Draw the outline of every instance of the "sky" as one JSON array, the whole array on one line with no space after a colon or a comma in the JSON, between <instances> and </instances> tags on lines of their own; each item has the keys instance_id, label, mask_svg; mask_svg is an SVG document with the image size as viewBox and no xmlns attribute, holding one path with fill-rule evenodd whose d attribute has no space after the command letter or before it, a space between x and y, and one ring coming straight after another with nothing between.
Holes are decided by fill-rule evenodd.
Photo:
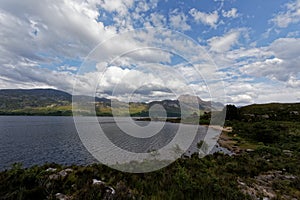
<instances>
[{"instance_id":1,"label":"sky","mask_svg":"<svg viewBox=\"0 0 300 200\"><path fill-rule=\"evenodd\" d=\"M112 1L106 0L0 0L0 89L8 89L53 88L76 94L90 94L127 101L148 101L162 99L174 99L183 94L194 94L205 100L211 100L238 105L245 105L255 103L282 102L300 102L300 0L254 0L250 1L240 0L189 0L185 1L157 0L116 0Z\"/></svg>"}]
</instances>

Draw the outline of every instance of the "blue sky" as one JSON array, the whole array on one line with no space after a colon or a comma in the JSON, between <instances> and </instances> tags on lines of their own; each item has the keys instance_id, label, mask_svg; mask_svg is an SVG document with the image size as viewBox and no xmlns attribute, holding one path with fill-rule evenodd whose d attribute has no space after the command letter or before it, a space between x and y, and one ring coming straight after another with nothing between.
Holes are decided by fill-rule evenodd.
<instances>
[{"instance_id":1,"label":"blue sky","mask_svg":"<svg viewBox=\"0 0 300 200\"><path fill-rule=\"evenodd\" d=\"M206 100L214 100L241 105L253 103L280 102L293 102L300 101L300 29L300 0L268 0L264 1L258 0L249 1L235 0L192 0L188 1L152 0L117 0L113 1L103 0L47 0L43 1L29 0L20 1L16 0L0 0L0 88L55 88L72 93L73 89L80 93L89 93L95 91L103 96L122 100L147 101L156 99L175 98L184 93L192 93ZM137 29L146 29L143 31L134 31Z\"/></svg>"}]
</instances>

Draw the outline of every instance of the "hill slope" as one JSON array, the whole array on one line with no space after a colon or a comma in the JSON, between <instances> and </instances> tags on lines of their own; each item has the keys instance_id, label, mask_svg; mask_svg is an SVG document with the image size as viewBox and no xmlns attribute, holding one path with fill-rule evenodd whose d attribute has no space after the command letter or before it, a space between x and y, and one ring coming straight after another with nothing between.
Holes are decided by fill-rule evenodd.
<instances>
[{"instance_id":1,"label":"hill slope","mask_svg":"<svg viewBox=\"0 0 300 200\"><path fill-rule=\"evenodd\" d=\"M20 109L28 107L42 107L54 105L69 105L72 100L72 96L69 94L65 92L52 89L33 89L29 90L17 89L9 89L5 90L0 90L0 109L3 110L9 110Z\"/></svg>"},{"instance_id":2,"label":"hill slope","mask_svg":"<svg viewBox=\"0 0 300 200\"><path fill-rule=\"evenodd\" d=\"M28 90L18 89L6 89L4 90L0 90L0 114L5 115L72 115L71 109L72 99L72 95L62 91L51 89L32 89ZM188 95L182 95L176 100L170 100L154 101L149 103L139 102L129 102L129 109L131 116L149 116L149 109L152 105L157 104L163 106L167 113L168 117L181 117L181 111L184 110L184 114L189 115L195 112L199 114L204 111L207 111L222 108L223 104L207 101L202 101L199 97ZM97 115L104 116L111 116L111 100L109 99L95 97L95 104ZM126 113L128 104L116 100L114 104L115 113L121 116ZM79 96L75 96L78 100L94 102L94 97Z\"/></svg>"},{"instance_id":3,"label":"hill slope","mask_svg":"<svg viewBox=\"0 0 300 200\"><path fill-rule=\"evenodd\" d=\"M270 103L268 104L255 104L246 106L239 108L240 116L245 119L252 120L259 120L263 119L278 120L276 121L283 120L287 120L292 121L299 120L300 118L300 103Z\"/></svg>"}]
</instances>

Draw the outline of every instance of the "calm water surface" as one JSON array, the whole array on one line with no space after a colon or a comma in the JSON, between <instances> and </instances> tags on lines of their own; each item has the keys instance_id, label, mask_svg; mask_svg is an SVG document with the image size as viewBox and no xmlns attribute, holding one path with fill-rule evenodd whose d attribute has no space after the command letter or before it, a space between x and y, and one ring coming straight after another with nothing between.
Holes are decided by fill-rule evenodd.
<instances>
[{"instance_id":1,"label":"calm water surface","mask_svg":"<svg viewBox=\"0 0 300 200\"><path fill-rule=\"evenodd\" d=\"M0 170L2 170L10 167L13 163L20 162L26 167L34 165L41 165L47 162L53 162L68 165L74 164L81 165L91 164L97 161L84 147L77 133L74 122L72 117L54 117L48 116L44 117L38 116L0 116ZM169 142L172 137L178 128L178 124L165 123L162 134L158 137L153 137L143 145L134 149L140 153L156 145L159 147ZM110 133L112 138L118 138L120 131L117 127L112 118L108 117L99 118L101 127L106 131ZM193 152L197 152L197 142L201 140L206 132L206 127L200 127L197 135L187 154L192 154ZM119 141L119 145L129 142L134 142L131 137L130 141ZM149 123L140 121L137 124L144 126ZM153 145L144 145L148 143Z\"/></svg>"}]
</instances>

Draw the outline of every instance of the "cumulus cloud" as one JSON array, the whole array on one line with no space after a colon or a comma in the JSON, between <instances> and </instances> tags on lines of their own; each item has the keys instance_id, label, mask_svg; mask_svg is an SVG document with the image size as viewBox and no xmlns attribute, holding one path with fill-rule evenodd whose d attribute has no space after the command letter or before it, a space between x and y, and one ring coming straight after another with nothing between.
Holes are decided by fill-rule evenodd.
<instances>
[{"instance_id":1,"label":"cumulus cloud","mask_svg":"<svg viewBox=\"0 0 300 200\"><path fill-rule=\"evenodd\" d=\"M143 100L147 101L154 100L163 95L168 96L178 97L179 95L187 93L200 95L202 97L206 97L203 95L208 93L208 90L205 86L203 80L201 84L198 77L197 81L198 83L196 88L194 84L195 79L191 75L197 74L196 70L192 68L181 66L175 69L167 65L162 65L149 66L147 65L143 67L130 69L117 66L108 66L101 76L102 77L99 82L97 92L108 97L116 97L121 100L128 101L129 97L138 95L143 96Z\"/></svg>"},{"instance_id":2,"label":"cumulus cloud","mask_svg":"<svg viewBox=\"0 0 300 200\"><path fill-rule=\"evenodd\" d=\"M275 75L273 74L275 73L269 73L271 69L274 72L274 69L278 69L278 67L282 65L283 62L284 61L278 58L273 58L271 59L267 59L262 61L258 61L245 66L242 69L244 73L249 74L255 76L262 76L266 77L267 76L271 77Z\"/></svg>"},{"instance_id":3,"label":"cumulus cloud","mask_svg":"<svg viewBox=\"0 0 300 200\"><path fill-rule=\"evenodd\" d=\"M298 77L297 79L295 75L292 75L287 82L287 86L294 88L300 88L300 80Z\"/></svg>"},{"instance_id":4,"label":"cumulus cloud","mask_svg":"<svg viewBox=\"0 0 300 200\"><path fill-rule=\"evenodd\" d=\"M218 53L219 52L214 52L214 60L218 65L220 69L219 72L226 82L225 83L225 87L227 95L227 102L241 105L253 103L278 102L296 102L300 92L300 63L299 50L300 42L299 38L279 38L268 45L260 47L242 47ZM285 98L289 96L289 100Z\"/></svg>"},{"instance_id":5,"label":"cumulus cloud","mask_svg":"<svg viewBox=\"0 0 300 200\"><path fill-rule=\"evenodd\" d=\"M104 9L110 12L116 12L120 15L125 16L127 13L128 15L128 8L131 8L134 4L134 0L116 0L112 1L108 0L102 0L104 1L100 1L100 6ZM139 9L140 9L146 5L140 4L139 5Z\"/></svg>"},{"instance_id":6,"label":"cumulus cloud","mask_svg":"<svg viewBox=\"0 0 300 200\"><path fill-rule=\"evenodd\" d=\"M69 71L74 72L78 70L78 67L74 66L62 65L64 66L61 66L57 67L57 70L60 71Z\"/></svg>"},{"instance_id":7,"label":"cumulus cloud","mask_svg":"<svg viewBox=\"0 0 300 200\"><path fill-rule=\"evenodd\" d=\"M255 102L265 102L273 99L277 101L285 100L285 96L291 95L290 102L300 97L300 65L300 39L295 37L299 35L297 31L289 33L288 38L279 38L267 45L258 47L248 46L243 46L238 42L246 39L247 30L242 28L229 30L225 29L223 35L209 38L206 46L200 46L187 38L178 38L169 30L164 30L158 33L149 30L126 34L122 33L135 28L144 26L157 27L170 27L177 30L185 31L193 29L188 20L192 18L198 25L203 24L213 28L218 34L223 31L215 30L218 25L220 16L224 18L235 18L241 15L235 7L224 11L221 6L217 11L203 12L193 8L186 14L178 10L168 11L167 16L155 8L160 3L156 0L144 0L140 1L128 0L104 1L92 0L49 0L41 1L27 0L20 0L1 1L0 8L0 88L28 88L47 87L72 92L75 76L78 82L80 92L89 94L97 82L99 92L108 97L115 91L115 97L123 100L134 90L137 98L144 101L174 97L173 90L177 94L194 93L205 99L210 101L210 94L208 89L216 93L221 93L224 88L220 86L220 77L224 78L228 102L240 105ZM299 16L300 0L296 0L286 4L283 11L277 14L272 21L278 27L283 28L300 21ZM85 59L88 54L92 65L82 72L77 65ZM89 54L100 42L105 42L91 54ZM117 36L106 43L111 36ZM192 65L183 60L188 59ZM218 64L217 68L211 60ZM119 90L114 90L117 84ZM275 94L277 89L281 94ZM178 52L177 58L173 53ZM105 72L101 79L101 72ZM206 84L210 84L210 89Z\"/></svg>"},{"instance_id":8,"label":"cumulus cloud","mask_svg":"<svg viewBox=\"0 0 300 200\"><path fill-rule=\"evenodd\" d=\"M206 25L208 25L214 28L216 28L219 17L218 13L219 12L215 11L211 13L207 13L196 10L198 9L192 8L189 12L189 14L193 17L195 21L199 23L200 22Z\"/></svg>"},{"instance_id":9,"label":"cumulus cloud","mask_svg":"<svg viewBox=\"0 0 300 200\"><path fill-rule=\"evenodd\" d=\"M237 44L240 34L240 32L238 31L232 31L220 37L214 37L209 39L208 41L209 47L210 45L210 50L216 52L224 52L229 50L233 45Z\"/></svg>"},{"instance_id":10,"label":"cumulus cloud","mask_svg":"<svg viewBox=\"0 0 300 200\"><path fill-rule=\"evenodd\" d=\"M269 80L259 81L252 80L243 78L244 77L240 77L235 80L231 80L230 82L225 82L225 90L227 97L226 102L229 104L241 105L239 106L255 103L281 102L297 102L300 95L300 90L292 87L287 87L286 82L281 82Z\"/></svg>"},{"instance_id":11,"label":"cumulus cloud","mask_svg":"<svg viewBox=\"0 0 300 200\"><path fill-rule=\"evenodd\" d=\"M289 26L291 24L300 22L300 0L295 0L285 4L285 11L280 12L270 21L272 22L276 25L281 28L285 28Z\"/></svg>"},{"instance_id":12,"label":"cumulus cloud","mask_svg":"<svg viewBox=\"0 0 300 200\"><path fill-rule=\"evenodd\" d=\"M16 60L15 57L24 58L35 61L42 62L55 62L57 58L62 56L66 58L76 58L85 56L91 49L101 41L115 33L114 29L109 27L105 27L102 22L97 22L95 18L99 15L95 13L98 8L89 4L73 1L48 1L44 2L38 1L16 1L12 0L1 3L0 18L0 22L1 26L0 31L6 39L1 42L1 49L5 50L10 55L8 59ZM56 4L55 7L51 3Z\"/></svg>"},{"instance_id":13,"label":"cumulus cloud","mask_svg":"<svg viewBox=\"0 0 300 200\"><path fill-rule=\"evenodd\" d=\"M74 80L74 75L69 72L63 72L53 71L48 69L32 66L20 66L16 67L12 65L7 65L1 69L1 88L13 88L17 86L20 88L30 88L43 87L60 89L68 92L72 91Z\"/></svg>"},{"instance_id":14,"label":"cumulus cloud","mask_svg":"<svg viewBox=\"0 0 300 200\"><path fill-rule=\"evenodd\" d=\"M238 17L238 13L236 8L232 8L232 9L228 11L222 10L222 13L223 17L230 18L237 18Z\"/></svg>"},{"instance_id":15,"label":"cumulus cloud","mask_svg":"<svg viewBox=\"0 0 300 200\"><path fill-rule=\"evenodd\" d=\"M300 73L300 56L298 52L300 51L300 39L292 38L281 38L274 41L271 45L266 48L261 48L261 52L265 51L269 52L270 57L255 61L245 65L240 69L243 73L258 77L267 77L281 81L286 82L292 77Z\"/></svg>"},{"instance_id":16,"label":"cumulus cloud","mask_svg":"<svg viewBox=\"0 0 300 200\"><path fill-rule=\"evenodd\" d=\"M190 25L187 24L187 17L184 13L180 12L176 11L178 10L173 10L175 11L172 11L169 17L170 25L173 28L178 30L182 30L184 31L189 30L191 29Z\"/></svg>"},{"instance_id":17,"label":"cumulus cloud","mask_svg":"<svg viewBox=\"0 0 300 200\"><path fill-rule=\"evenodd\" d=\"M155 13L151 13L150 16L149 22L155 27L165 27L166 25L166 20L165 16L164 16L161 14Z\"/></svg>"},{"instance_id":18,"label":"cumulus cloud","mask_svg":"<svg viewBox=\"0 0 300 200\"><path fill-rule=\"evenodd\" d=\"M62 64L66 59L82 61L96 45L118 33L116 28L119 24L106 25L97 19L100 13L99 8L109 11L124 14L133 5L134 1L116 1L112 2L91 0L85 1L78 0L74 1L35 1L31 0L21 1L12 1L1 2L0 9L0 35L2 39L0 42L0 61L2 82L6 80L17 87L23 82L24 86L42 85L46 87L53 87L70 92L73 81L73 75L63 71L76 71L75 66L70 66ZM116 56L122 53L136 49L147 47L147 41L152 34L145 34L143 38L143 42L134 40L133 36L125 37L123 41L108 44L103 46L97 54L99 59L108 55ZM159 52L149 49L133 52L128 62L169 62L170 60L168 53ZM154 7L158 2L153 0L149 3L149 8ZM45 69L44 66L52 65L55 70ZM8 84L1 84L1 88L6 88Z\"/></svg>"}]
</instances>

